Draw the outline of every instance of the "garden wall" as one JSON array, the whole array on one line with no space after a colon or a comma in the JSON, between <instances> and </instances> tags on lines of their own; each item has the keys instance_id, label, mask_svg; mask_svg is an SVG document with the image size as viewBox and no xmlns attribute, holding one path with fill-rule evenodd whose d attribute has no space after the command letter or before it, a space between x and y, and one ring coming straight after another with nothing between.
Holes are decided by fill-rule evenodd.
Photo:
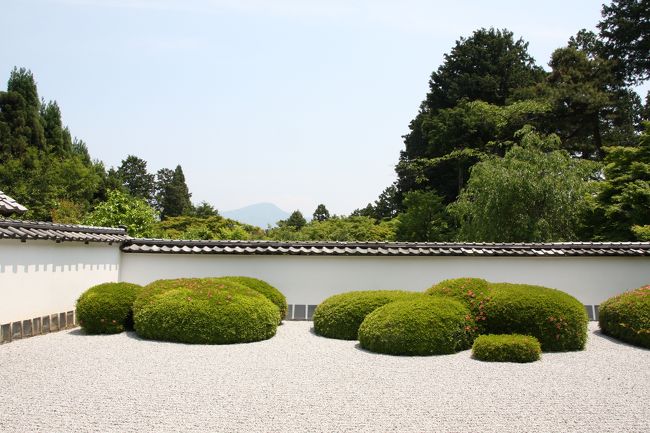
<instances>
[{"instance_id":1,"label":"garden wall","mask_svg":"<svg viewBox=\"0 0 650 433\"><path fill-rule=\"evenodd\" d=\"M88 287L103 282L118 281L121 255L118 244L71 242L58 243L48 240L30 240L26 242L12 239L3 239L0 243L0 327L3 340L38 334L42 331L57 330L74 324L74 309L77 298Z\"/></svg>"},{"instance_id":2,"label":"garden wall","mask_svg":"<svg viewBox=\"0 0 650 433\"><path fill-rule=\"evenodd\" d=\"M315 306L329 296L350 290L399 289L420 291L443 279L468 276L479 277L496 282L502 281L542 285L562 290L574 296L587 306L587 311L592 319L597 316L596 306L611 296L650 283L650 257L470 257L464 256L442 257L393 256L388 257L271 255L236 255L141 253L123 253L120 280L143 284L162 278L243 275L264 279L282 291L292 307L289 319L309 319Z\"/></svg>"}]
</instances>

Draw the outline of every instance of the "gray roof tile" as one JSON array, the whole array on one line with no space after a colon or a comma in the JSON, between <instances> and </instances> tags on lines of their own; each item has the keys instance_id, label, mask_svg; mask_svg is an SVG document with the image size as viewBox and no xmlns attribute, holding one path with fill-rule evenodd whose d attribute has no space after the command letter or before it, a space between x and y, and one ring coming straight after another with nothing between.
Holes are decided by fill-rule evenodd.
<instances>
[{"instance_id":1,"label":"gray roof tile","mask_svg":"<svg viewBox=\"0 0 650 433\"><path fill-rule=\"evenodd\" d=\"M120 228L112 228L64 224L59 224L47 222L31 221L22 221L7 219L0 219L0 239L19 239L24 241L31 240L53 240L57 242L68 241L95 242L107 242L105 243L123 242L129 238L124 229Z\"/></svg>"},{"instance_id":2,"label":"gray roof tile","mask_svg":"<svg viewBox=\"0 0 650 433\"><path fill-rule=\"evenodd\" d=\"M0 191L0 215L4 215L19 214L25 213L28 209L19 203L11 197Z\"/></svg>"}]
</instances>

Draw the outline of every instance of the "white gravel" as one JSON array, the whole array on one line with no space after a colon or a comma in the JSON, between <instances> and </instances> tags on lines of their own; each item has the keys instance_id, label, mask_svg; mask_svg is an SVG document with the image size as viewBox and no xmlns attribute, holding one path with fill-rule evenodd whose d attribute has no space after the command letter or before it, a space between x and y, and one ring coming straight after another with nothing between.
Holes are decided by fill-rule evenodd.
<instances>
[{"instance_id":1,"label":"white gravel","mask_svg":"<svg viewBox=\"0 0 650 433\"><path fill-rule=\"evenodd\" d=\"M265 342L226 346L200 346L144 341L132 333L109 336L87 336L76 330L35 337L0 346L0 432L132 432L365 432L645 432L650 432L650 351L618 343L599 334L595 323L591 323L587 351L543 355L542 361L530 364L485 363L471 359L469 350L453 355L409 358L372 354L359 349L357 343L320 338L311 332L312 322L289 322L280 327L276 336Z\"/></svg>"}]
</instances>

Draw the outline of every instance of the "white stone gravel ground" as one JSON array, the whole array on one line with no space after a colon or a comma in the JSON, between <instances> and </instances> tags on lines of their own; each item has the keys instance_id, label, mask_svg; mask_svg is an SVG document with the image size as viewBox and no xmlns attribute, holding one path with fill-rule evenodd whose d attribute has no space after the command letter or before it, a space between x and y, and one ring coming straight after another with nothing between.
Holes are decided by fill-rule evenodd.
<instances>
[{"instance_id":1,"label":"white stone gravel ground","mask_svg":"<svg viewBox=\"0 0 650 433\"><path fill-rule=\"evenodd\" d=\"M226 346L202 346L144 341L132 333L108 336L87 336L76 330L30 338L0 346L0 431L5 432L284 432L621 432L650 432L650 351L626 345L599 335L596 323L591 323L587 350L580 352L545 354L540 362L529 364L485 363L471 359L469 350L454 355L425 357L398 357L373 354L359 349L357 343L320 338L311 332L312 322L289 322L280 327L274 339L258 343Z\"/></svg>"}]
</instances>

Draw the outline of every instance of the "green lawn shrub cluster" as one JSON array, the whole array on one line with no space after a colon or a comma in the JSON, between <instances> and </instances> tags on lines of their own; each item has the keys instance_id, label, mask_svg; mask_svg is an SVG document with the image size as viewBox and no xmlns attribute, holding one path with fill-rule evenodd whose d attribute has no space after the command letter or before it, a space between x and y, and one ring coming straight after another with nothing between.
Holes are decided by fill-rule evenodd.
<instances>
[{"instance_id":1,"label":"green lawn shrub cluster","mask_svg":"<svg viewBox=\"0 0 650 433\"><path fill-rule=\"evenodd\" d=\"M491 285L492 289L491 298L484 308L485 320L483 333L496 334L510 334L514 333L533 336L538 339L544 352L570 351L583 350L587 339L588 317L581 302L567 293L557 290L539 286L520 284L496 283Z\"/></svg>"},{"instance_id":2,"label":"green lawn shrub cluster","mask_svg":"<svg viewBox=\"0 0 650 433\"><path fill-rule=\"evenodd\" d=\"M123 282L119 283L106 283L94 286L85 291L78 299L76 303L76 313L78 322L84 331L89 334L113 334L133 329L133 316L132 305L141 286L129 283Z\"/></svg>"},{"instance_id":3,"label":"green lawn shrub cluster","mask_svg":"<svg viewBox=\"0 0 650 433\"><path fill-rule=\"evenodd\" d=\"M368 315L359 327L359 340L361 347L374 352L396 355L429 355L450 354L470 347L472 338L469 309L457 300L423 296L417 299L392 302L377 309Z\"/></svg>"},{"instance_id":4,"label":"green lawn shrub cluster","mask_svg":"<svg viewBox=\"0 0 650 433\"><path fill-rule=\"evenodd\" d=\"M135 331L142 337L149 339L199 344L229 344L259 341L271 338L276 332L279 314L279 308L266 297L257 291L228 279L220 278L185 278L180 279L156 281L144 287L136 299L133 307Z\"/></svg>"},{"instance_id":5,"label":"green lawn shrub cluster","mask_svg":"<svg viewBox=\"0 0 650 433\"><path fill-rule=\"evenodd\" d=\"M472 347L472 354L474 358L482 361L499 362L509 362L524 363L536 361L540 359L541 351L541 346L538 340L534 337L526 335L514 334L503 334L499 335L491 334L479 335L475 340Z\"/></svg>"},{"instance_id":6,"label":"green lawn shrub cluster","mask_svg":"<svg viewBox=\"0 0 650 433\"><path fill-rule=\"evenodd\" d=\"M632 290L611 298L601 304L599 310L599 325L602 332L607 335L625 342L638 346L650 349L650 284L634 290Z\"/></svg>"},{"instance_id":7,"label":"green lawn shrub cluster","mask_svg":"<svg viewBox=\"0 0 650 433\"><path fill-rule=\"evenodd\" d=\"M388 303L400 300L410 299L424 296L419 292L377 290L375 291L354 291L332 296L319 304L314 313L313 317L315 333L325 337L346 340L357 340L359 327L368 314Z\"/></svg>"},{"instance_id":8,"label":"green lawn shrub cluster","mask_svg":"<svg viewBox=\"0 0 650 433\"><path fill-rule=\"evenodd\" d=\"M491 298L491 292L490 283L484 279L474 278L458 278L444 280L426 290L426 294L433 296L451 297L461 302L469 308L474 322L475 331L479 332L483 331L486 318L485 313L485 307Z\"/></svg>"},{"instance_id":9,"label":"green lawn shrub cluster","mask_svg":"<svg viewBox=\"0 0 650 433\"><path fill-rule=\"evenodd\" d=\"M250 277L242 276L229 276L221 278L241 284L260 293L266 297L279 308L280 317L280 321L286 316L288 308L286 298L279 290L268 283L262 280Z\"/></svg>"}]
</instances>

